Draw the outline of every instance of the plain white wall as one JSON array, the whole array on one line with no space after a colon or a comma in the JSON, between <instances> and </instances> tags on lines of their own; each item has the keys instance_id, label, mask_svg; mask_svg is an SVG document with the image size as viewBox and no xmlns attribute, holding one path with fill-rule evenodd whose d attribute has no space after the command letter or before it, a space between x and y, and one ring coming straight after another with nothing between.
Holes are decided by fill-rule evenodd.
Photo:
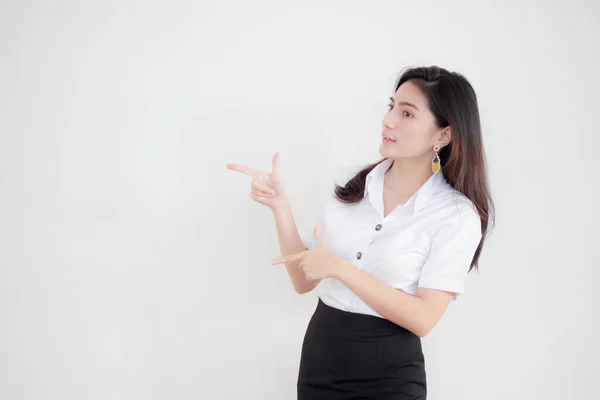
<instances>
[{"instance_id":1,"label":"plain white wall","mask_svg":"<svg viewBox=\"0 0 600 400\"><path fill-rule=\"evenodd\" d=\"M0 399L293 399L302 338L315 304L314 295L296 296L284 269L269 264L280 253L270 211L249 199L249 179L224 168L228 161L268 169L274 152L281 151L283 171L299 223L306 220L341 168L376 161L383 115L398 72L404 67L435 64L466 74L478 93L498 222L481 258L481 273L471 275L466 290L424 342L431 399L597 399L600 395L598 376L600 320L598 242L598 179L599 7L595 1L426 1L301 1L39 1L2 1L0 8Z\"/></svg>"}]
</instances>

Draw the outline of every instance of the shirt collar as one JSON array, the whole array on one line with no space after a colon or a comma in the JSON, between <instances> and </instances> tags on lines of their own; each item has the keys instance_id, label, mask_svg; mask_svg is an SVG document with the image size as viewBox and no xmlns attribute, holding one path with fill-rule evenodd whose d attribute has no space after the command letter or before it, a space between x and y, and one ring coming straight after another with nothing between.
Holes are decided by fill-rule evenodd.
<instances>
[{"instance_id":1,"label":"shirt collar","mask_svg":"<svg viewBox=\"0 0 600 400\"><path fill-rule=\"evenodd\" d=\"M441 170L439 172L432 175L417 191L406 203L405 207L413 206L413 213L417 212L424 207L429 199L435 192L446 181ZM383 200L383 185L385 173L393 164L393 159L386 159L376 166L367 176L365 182L365 188L364 195L366 198L369 193L379 198L381 196L381 203Z\"/></svg>"}]
</instances>

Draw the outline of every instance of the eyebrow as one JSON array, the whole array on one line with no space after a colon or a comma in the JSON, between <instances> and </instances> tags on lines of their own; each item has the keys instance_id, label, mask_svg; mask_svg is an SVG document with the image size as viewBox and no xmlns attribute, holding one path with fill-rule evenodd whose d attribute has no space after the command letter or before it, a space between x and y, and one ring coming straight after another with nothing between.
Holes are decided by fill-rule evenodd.
<instances>
[{"instance_id":1,"label":"eyebrow","mask_svg":"<svg viewBox=\"0 0 600 400\"><path fill-rule=\"evenodd\" d=\"M408 106L414 108L419 111L420 111L418 107L414 104L409 102L403 101L402 101L397 104L402 105ZM394 103L395 103L395 99L392 97L390 97L390 100Z\"/></svg>"}]
</instances>

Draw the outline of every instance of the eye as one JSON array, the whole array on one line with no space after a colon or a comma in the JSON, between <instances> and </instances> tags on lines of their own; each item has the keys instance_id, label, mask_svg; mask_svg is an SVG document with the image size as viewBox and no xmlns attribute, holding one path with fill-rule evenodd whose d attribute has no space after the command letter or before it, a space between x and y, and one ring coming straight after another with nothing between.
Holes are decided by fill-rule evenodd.
<instances>
[{"instance_id":1,"label":"eye","mask_svg":"<svg viewBox=\"0 0 600 400\"><path fill-rule=\"evenodd\" d=\"M403 114L405 117L409 118L413 116L410 112L406 111L404 111Z\"/></svg>"},{"instance_id":2,"label":"eye","mask_svg":"<svg viewBox=\"0 0 600 400\"><path fill-rule=\"evenodd\" d=\"M388 104L388 109L391 111L393 108L393 104L391 103Z\"/></svg>"}]
</instances>

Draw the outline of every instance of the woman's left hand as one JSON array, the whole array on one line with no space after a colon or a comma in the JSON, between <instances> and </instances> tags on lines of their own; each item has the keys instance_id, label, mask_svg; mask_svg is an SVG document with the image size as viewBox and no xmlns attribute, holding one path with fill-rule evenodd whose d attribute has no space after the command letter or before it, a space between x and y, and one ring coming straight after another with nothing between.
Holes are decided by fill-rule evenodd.
<instances>
[{"instance_id":1,"label":"woman's left hand","mask_svg":"<svg viewBox=\"0 0 600 400\"><path fill-rule=\"evenodd\" d=\"M304 273L307 280L318 280L329 277L338 277L344 265L341 258L335 255L324 243L321 231L320 226L316 224L314 232L316 240L316 247L312 250L307 250L276 259L272 261L272 265L282 264L299 260L299 267Z\"/></svg>"}]
</instances>

